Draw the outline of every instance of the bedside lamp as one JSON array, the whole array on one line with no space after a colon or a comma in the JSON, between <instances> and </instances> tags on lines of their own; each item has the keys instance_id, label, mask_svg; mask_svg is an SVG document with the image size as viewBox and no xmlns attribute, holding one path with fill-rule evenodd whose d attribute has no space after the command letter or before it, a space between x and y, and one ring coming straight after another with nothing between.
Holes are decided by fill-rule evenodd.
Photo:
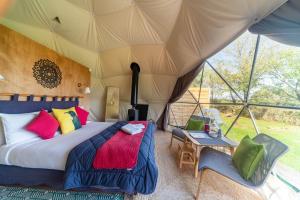
<instances>
[{"instance_id":1,"label":"bedside lamp","mask_svg":"<svg viewBox=\"0 0 300 200\"><path fill-rule=\"evenodd\" d=\"M4 76L0 74L0 81L1 81L5 80Z\"/></svg>"},{"instance_id":2,"label":"bedside lamp","mask_svg":"<svg viewBox=\"0 0 300 200\"><path fill-rule=\"evenodd\" d=\"M90 94L91 92L90 88L88 87L86 87L84 91L85 94Z\"/></svg>"}]
</instances>

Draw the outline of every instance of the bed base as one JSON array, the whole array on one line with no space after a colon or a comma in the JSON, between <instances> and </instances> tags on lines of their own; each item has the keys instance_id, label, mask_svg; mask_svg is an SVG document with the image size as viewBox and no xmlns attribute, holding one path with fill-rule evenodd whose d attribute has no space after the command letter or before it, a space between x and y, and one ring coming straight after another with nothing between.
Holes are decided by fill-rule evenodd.
<instances>
[{"instance_id":1,"label":"bed base","mask_svg":"<svg viewBox=\"0 0 300 200\"><path fill-rule=\"evenodd\" d=\"M27 168L15 166L3 165L0 164L0 185L7 185L5 186L14 185L19 185L28 187L45 186L48 188L56 190L64 190L64 171L60 170L41 169L33 168ZM75 191L91 191L96 192L117 193L127 193L119 188L110 188L99 186L84 188L72 189ZM128 195L137 195L135 193Z\"/></svg>"},{"instance_id":2,"label":"bed base","mask_svg":"<svg viewBox=\"0 0 300 200\"><path fill-rule=\"evenodd\" d=\"M45 185L50 187L54 189L63 189L63 187L64 171L56 170L43 169L29 168L25 168L16 166L0 165L0 184L3 185L15 185L32 186Z\"/></svg>"}]
</instances>

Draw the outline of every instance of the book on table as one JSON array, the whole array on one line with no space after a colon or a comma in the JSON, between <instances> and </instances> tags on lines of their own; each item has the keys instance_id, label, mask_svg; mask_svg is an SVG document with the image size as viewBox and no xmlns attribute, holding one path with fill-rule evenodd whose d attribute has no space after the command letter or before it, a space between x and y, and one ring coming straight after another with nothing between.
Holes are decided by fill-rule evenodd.
<instances>
[{"instance_id":1,"label":"book on table","mask_svg":"<svg viewBox=\"0 0 300 200\"><path fill-rule=\"evenodd\" d=\"M206 133L202 131L189 131L190 136L196 139L211 139L211 137Z\"/></svg>"}]
</instances>

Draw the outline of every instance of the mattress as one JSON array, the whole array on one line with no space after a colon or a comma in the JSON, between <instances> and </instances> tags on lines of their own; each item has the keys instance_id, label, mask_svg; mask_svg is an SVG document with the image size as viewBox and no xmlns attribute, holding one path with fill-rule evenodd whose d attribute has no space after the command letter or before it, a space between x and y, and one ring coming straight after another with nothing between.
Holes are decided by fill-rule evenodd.
<instances>
[{"instance_id":1,"label":"mattress","mask_svg":"<svg viewBox=\"0 0 300 200\"><path fill-rule=\"evenodd\" d=\"M91 122L79 129L67 135L60 135L51 139L47 140L41 140L37 139L22 143L10 145L5 145L0 147L0 164L6 165L10 165L28 168L50 169L55 170L65 170L65 166L67 161L68 156L70 151L79 144L97 134L113 124L109 122Z\"/></svg>"}]
</instances>

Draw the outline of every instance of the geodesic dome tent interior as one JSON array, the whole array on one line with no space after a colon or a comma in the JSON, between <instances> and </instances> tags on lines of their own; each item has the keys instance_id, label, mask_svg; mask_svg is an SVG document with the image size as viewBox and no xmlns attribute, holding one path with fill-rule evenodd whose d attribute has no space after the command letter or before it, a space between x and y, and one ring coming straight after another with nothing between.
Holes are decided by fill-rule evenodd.
<instances>
[{"instance_id":1,"label":"geodesic dome tent interior","mask_svg":"<svg viewBox=\"0 0 300 200\"><path fill-rule=\"evenodd\" d=\"M149 118L157 120L161 114L171 95L178 78L196 68L207 58L221 49L243 32L251 25L259 21L282 5L286 0L241 0L228 1L222 0L205 1L187 0L156 0L152 1L136 0L111 0L107 1L87 0L82 1L74 0L49 0L19 1L14 2L1 20L1 24L89 68L91 72L91 84L90 107L95 119L103 119L106 86L114 86L120 88L120 95L121 105L120 114L122 118L126 118L130 97L130 84L131 72L129 67L131 62L138 62L141 68L139 95L139 102L150 104Z\"/></svg>"}]
</instances>

